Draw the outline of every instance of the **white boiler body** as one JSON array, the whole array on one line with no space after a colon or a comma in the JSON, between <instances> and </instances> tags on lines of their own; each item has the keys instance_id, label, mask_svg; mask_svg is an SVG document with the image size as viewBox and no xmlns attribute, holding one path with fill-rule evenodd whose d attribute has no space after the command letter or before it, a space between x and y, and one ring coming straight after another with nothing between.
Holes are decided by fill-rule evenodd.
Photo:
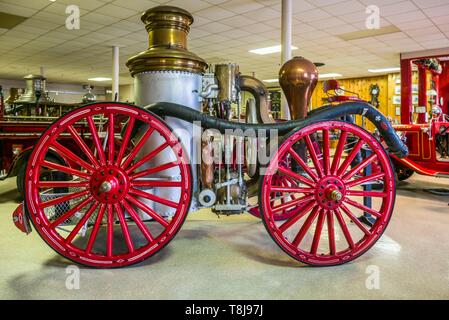
<instances>
[{"instance_id":1,"label":"white boiler body","mask_svg":"<svg viewBox=\"0 0 449 320\"><path fill-rule=\"evenodd\" d=\"M134 75L135 104L143 107L158 102L170 102L179 104L200 111L201 107L201 100L199 92L201 92L202 76L201 74L182 71L148 71ZM193 188L193 194L196 193L198 179L196 170L197 158L197 144L193 140L193 124L173 117L166 117L165 121L172 130L176 133L189 157L192 170ZM168 147L147 163L138 169L143 170L147 168L157 166L175 160L171 151ZM180 196L180 188L157 188L158 187L146 191L166 199L177 202ZM139 159L149 152L162 143L161 138L153 133L138 154ZM171 208L149 200L140 199L153 208L158 213L164 216L171 216L176 210L176 208ZM158 174L154 174L147 177L176 180L179 179L179 169L175 167L164 171ZM193 200L190 211L196 210L196 201ZM138 134L142 134L148 128L141 128ZM141 215L145 215L142 211Z\"/></svg>"}]
</instances>

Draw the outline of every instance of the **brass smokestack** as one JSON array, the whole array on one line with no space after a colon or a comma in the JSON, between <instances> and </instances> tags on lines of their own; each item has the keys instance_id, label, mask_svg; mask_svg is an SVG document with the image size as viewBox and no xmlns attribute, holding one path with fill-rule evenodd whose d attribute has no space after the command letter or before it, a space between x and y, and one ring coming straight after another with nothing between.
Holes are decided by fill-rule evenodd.
<instances>
[{"instance_id":1,"label":"brass smokestack","mask_svg":"<svg viewBox=\"0 0 449 320\"><path fill-rule=\"evenodd\" d=\"M141 18L148 33L149 45L147 50L129 59L126 64L130 70L132 76L138 73L149 71L169 70L184 71L196 73L203 73L207 67L207 63L202 59L193 53L187 50L187 36L190 30L190 26L193 22L193 16L188 12L180 8L169 6L159 6L150 9L144 12Z\"/></svg>"},{"instance_id":2,"label":"brass smokestack","mask_svg":"<svg viewBox=\"0 0 449 320\"><path fill-rule=\"evenodd\" d=\"M307 116L307 112L310 104L310 100L314 89L316 86L318 79L318 71L315 65L310 61L302 57L294 57L282 66L279 73L279 83L286 97L289 107L291 118L292 120L303 119Z\"/></svg>"}]
</instances>

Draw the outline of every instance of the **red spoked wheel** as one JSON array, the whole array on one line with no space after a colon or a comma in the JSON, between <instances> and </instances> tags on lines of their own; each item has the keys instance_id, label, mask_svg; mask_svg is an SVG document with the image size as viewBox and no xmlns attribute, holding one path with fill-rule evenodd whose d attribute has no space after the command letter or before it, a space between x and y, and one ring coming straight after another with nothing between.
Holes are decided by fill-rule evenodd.
<instances>
[{"instance_id":1,"label":"red spoked wheel","mask_svg":"<svg viewBox=\"0 0 449 320\"><path fill-rule=\"evenodd\" d=\"M136 106L118 103L97 103L84 106L70 112L55 122L45 131L36 145L28 163L26 179L26 207L35 228L43 239L56 251L68 259L84 265L99 267L120 267L140 262L162 249L175 235L184 221L190 205L192 189L192 176L188 156L183 150L181 143L171 130L160 119L149 112ZM69 160L71 165L63 165L47 160L46 155L53 151ZM52 176L65 178L40 181L41 172L50 170L65 174ZM164 198L161 194L170 195Z\"/></svg>"},{"instance_id":2,"label":"red spoked wheel","mask_svg":"<svg viewBox=\"0 0 449 320\"><path fill-rule=\"evenodd\" d=\"M261 183L259 204L266 228L274 240L287 254L304 263L318 266L337 265L353 260L368 250L380 238L388 223L394 206L395 194L395 181L390 159L379 141L362 128L349 123L338 121L322 121L304 127L294 132L284 139L266 169L266 173ZM278 213L291 208L298 208L296 212L285 221L277 221L276 217ZM359 218L368 214L376 220L371 227L361 223ZM280 184L278 176L283 176L297 184L287 186ZM289 194L292 198L288 202L278 200L278 193ZM372 163L376 163L376 172L365 174ZM338 141L336 148L331 147L331 138ZM366 187L373 185L381 186L374 191ZM372 204L368 207L364 201L370 200Z\"/></svg>"}]
</instances>

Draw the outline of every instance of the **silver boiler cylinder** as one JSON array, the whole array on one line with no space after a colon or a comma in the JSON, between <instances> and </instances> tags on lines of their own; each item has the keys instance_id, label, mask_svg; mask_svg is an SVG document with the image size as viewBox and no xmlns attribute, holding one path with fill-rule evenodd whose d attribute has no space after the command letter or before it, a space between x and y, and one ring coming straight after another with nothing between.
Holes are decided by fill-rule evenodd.
<instances>
[{"instance_id":1,"label":"silver boiler cylinder","mask_svg":"<svg viewBox=\"0 0 449 320\"><path fill-rule=\"evenodd\" d=\"M190 13L182 9L168 6L160 6L147 10L142 16L142 20L145 24L149 35L149 46L147 50L129 59L127 64L134 79L135 104L143 106L158 102L174 102L200 111L201 103L200 95L202 83L202 75L208 66L204 60L187 50L187 35L193 22L193 18ZM196 145L193 140L193 124L174 118L168 117L164 120L180 138L185 150L190 157L193 174L194 192L196 191L197 180L196 165L198 163ZM178 201L180 194L179 190L169 190L174 188L155 188L146 192L148 192L173 201ZM166 149L159 154L146 164L147 167L157 166L174 160L171 151ZM162 139L153 133L137 156L142 156L162 143ZM176 210L154 202L145 201L147 204L153 206L154 210L163 215L172 215ZM180 171L176 168L163 171L158 177L166 179L176 179ZM147 128L141 128L139 133L143 134ZM192 203L191 211L195 209L195 203ZM140 170L147 169L144 164Z\"/></svg>"}]
</instances>

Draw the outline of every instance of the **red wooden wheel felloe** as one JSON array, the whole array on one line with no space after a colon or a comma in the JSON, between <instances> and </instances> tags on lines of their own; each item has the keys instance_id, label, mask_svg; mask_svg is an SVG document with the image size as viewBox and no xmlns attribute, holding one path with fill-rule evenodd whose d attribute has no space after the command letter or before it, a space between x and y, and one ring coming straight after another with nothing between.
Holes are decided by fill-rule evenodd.
<instances>
[{"instance_id":1,"label":"red wooden wheel felloe","mask_svg":"<svg viewBox=\"0 0 449 320\"><path fill-rule=\"evenodd\" d=\"M72 111L51 125L44 133L36 145L28 163L26 179L26 207L35 228L43 239L56 251L67 258L81 264L98 267L116 267L129 265L142 261L162 249L175 235L185 220L191 201L192 178L189 161L177 137L160 119L149 112L136 106L118 103L97 103L84 106ZM52 150L70 161L70 165L62 165L46 160L46 155ZM48 169L63 173L58 179L40 181L41 172ZM165 198L155 191L169 188L177 199ZM162 151L167 163L150 164ZM161 144L148 147L148 139L157 140ZM70 147L65 146L70 138ZM168 210L158 211L165 206Z\"/></svg>"},{"instance_id":2,"label":"red wooden wheel felloe","mask_svg":"<svg viewBox=\"0 0 449 320\"><path fill-rule=\"evenodd\" d=\"M267 168L260 190L260 209L266 228L276 243L288 254L301 262L317 266L336 265L353 260L368 250L380 238L388 223L394 206L395 192L394 175L389 158L379 141L362 128L349 123L338 121L322 121L303 127L286 137L274 155ZM278 221L275 215L295 207L296 212L284 221ZM376 219L371 227L361 223L358 218L365 214ZM365 170L373 163L377 164L375 172L370 173ZM296 183L280 183L279 175ZM279 199L279 193L290 196L289 201ZM338 139L337 147L331 148L331 138ZM378 186L374 191L365 187L374 184ZM365 205L364 200L369 199L373 204L369 207Z\"/></svg>"}]
</instances>

